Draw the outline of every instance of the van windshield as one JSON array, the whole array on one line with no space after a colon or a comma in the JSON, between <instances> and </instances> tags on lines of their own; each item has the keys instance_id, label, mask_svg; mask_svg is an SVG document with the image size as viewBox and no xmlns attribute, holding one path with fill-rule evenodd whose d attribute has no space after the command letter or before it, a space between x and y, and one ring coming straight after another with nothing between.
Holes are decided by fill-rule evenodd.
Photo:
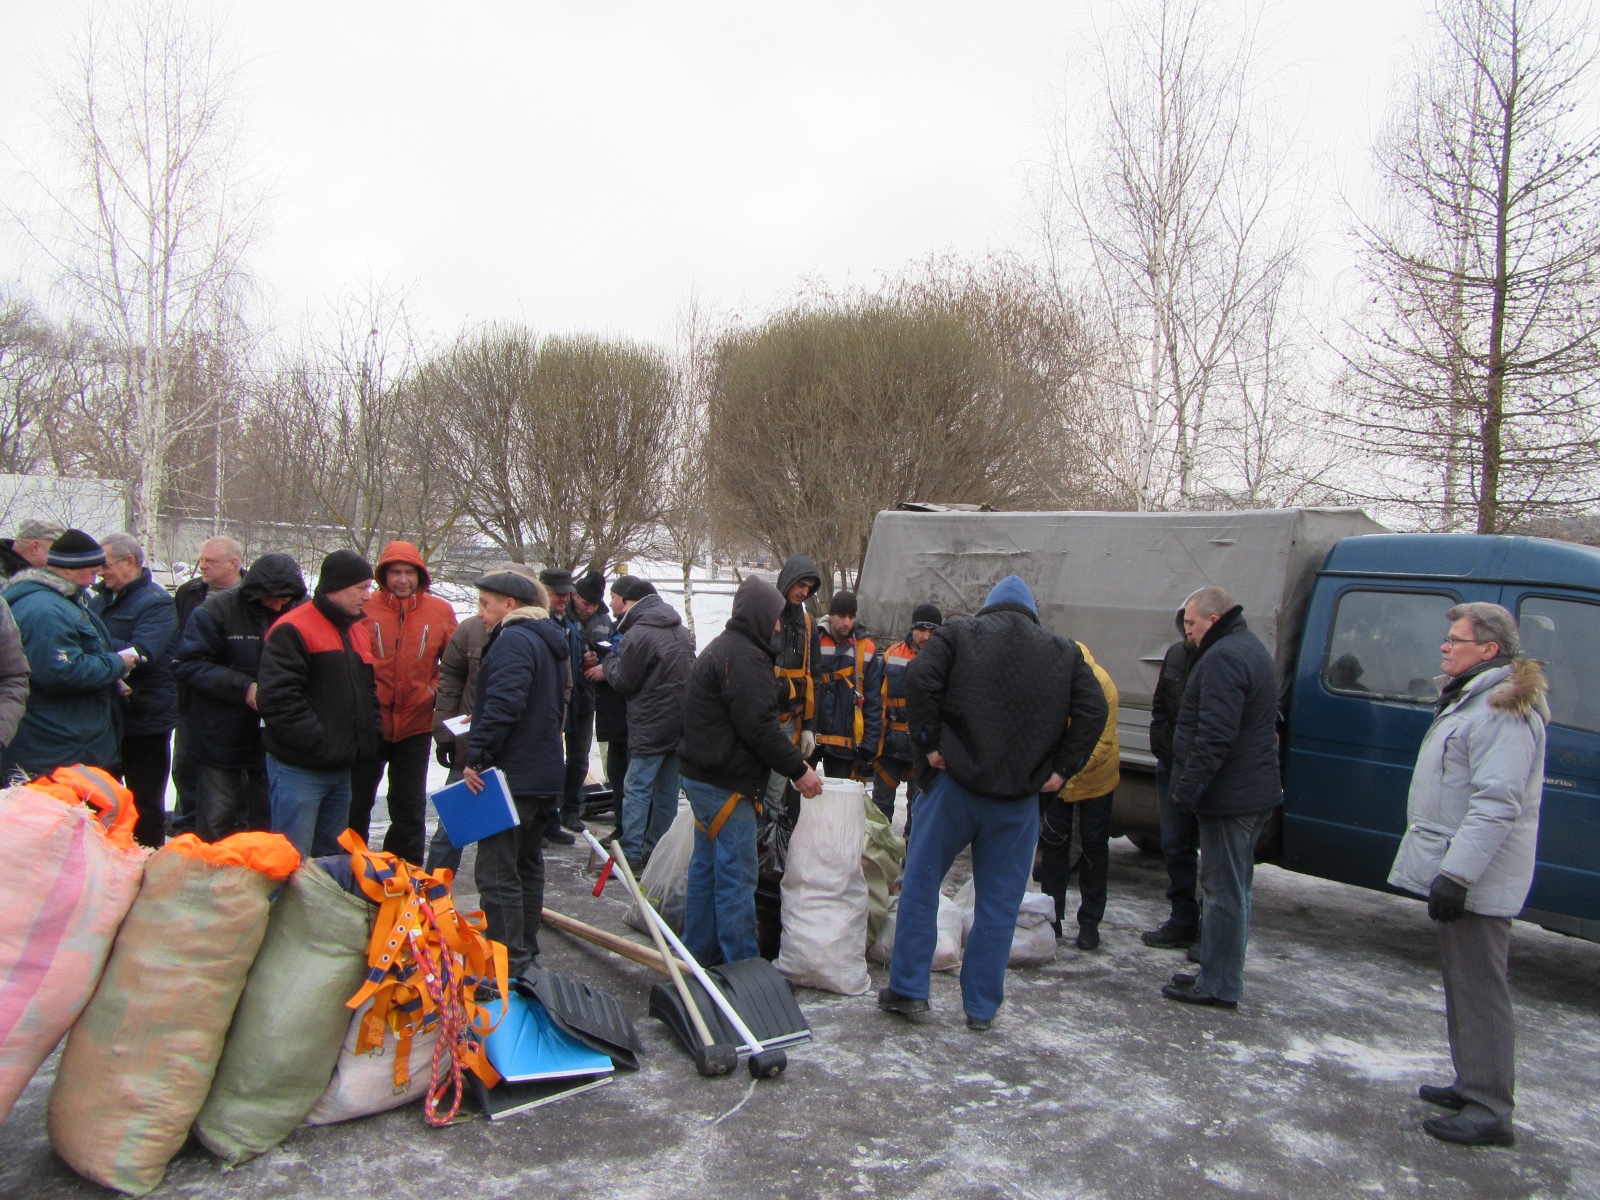
<instances>
[{"instance_id":1,"label":"van windshield","mask_svg":"<svg viewBox=\"0 0 1600 1200\"><path fill-rule=\"evenodd\" d=\"M1443 593L1353 589L1340 595L1321 673L1323 686L1332 693L1416 704L1432 704L1439 694L1433 679L1440 673L1440 646L1450 626L1445 615L1458 599Z\"/></svg>"}]
</instances>

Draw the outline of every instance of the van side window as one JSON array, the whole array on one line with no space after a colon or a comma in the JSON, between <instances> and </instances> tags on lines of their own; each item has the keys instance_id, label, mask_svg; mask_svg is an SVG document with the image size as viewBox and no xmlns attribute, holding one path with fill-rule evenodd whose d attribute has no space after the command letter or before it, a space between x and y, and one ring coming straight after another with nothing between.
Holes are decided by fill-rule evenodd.
<instances>
[{"instance_id":1,"label":"van side window","mask_svg":"<svg viewBox=\"0 0 1600 1200\"><path fill-rule=\"evenodd\" d=\"M1444 614L1458 601L1453 596L1437 593L1353 589L1340 595L1321 674L1323 686L1332 693L1420 704L1433 704L1438 693L1433 679L1440 673L1440 647L1450 625Z\"/></svg>"},{"instance_id":2,"label":"van side window","mask_svg":"<svg viewBox=\"0 0 1600 1200\"><path fill-rule=\"evenodd\" d=\"M1540 660L1550 685L1549 704L1553 723L1590 732L1600 732L1600 694L1595 685L1600 676L1600 605L1579 601L1540 596L1524 596L1518 610L1523 655Z\"/></svg>"}]
</instances>

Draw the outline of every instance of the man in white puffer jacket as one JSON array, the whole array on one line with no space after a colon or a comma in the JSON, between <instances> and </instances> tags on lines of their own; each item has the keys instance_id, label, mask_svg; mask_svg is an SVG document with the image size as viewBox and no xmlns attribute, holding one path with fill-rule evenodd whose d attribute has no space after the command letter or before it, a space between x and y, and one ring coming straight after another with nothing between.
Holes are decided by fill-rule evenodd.
<instances>
[{"instance_id":1,"label":"man in white puffer jacket","mask_svg":"<svg viewBox=\"0 0 1600 1200\"><path fill-rule=\"evenodd\" d=\"M1428 913L1439 929L1448 1032L1456 1078L1450 1086L1422 1085L1420 1098L1455 1112L1424 1122L1424 1130L1440 1140L1467 1145L1510 1145L1514 1140L1512 1120L1514 1081L1514 1026L1508 976L1511 920L1521 911L1533 878L1544 771L1548 688L1538 662L1521 657L1517 624L1510 611L1491 603L1467 603L1448 610L1451 627L1442 649L1444 680L1434 719L1420 749L1408 797L1407 829L1389 877L1390 885L1428 898Z\"/></svg>"}]
</instances>

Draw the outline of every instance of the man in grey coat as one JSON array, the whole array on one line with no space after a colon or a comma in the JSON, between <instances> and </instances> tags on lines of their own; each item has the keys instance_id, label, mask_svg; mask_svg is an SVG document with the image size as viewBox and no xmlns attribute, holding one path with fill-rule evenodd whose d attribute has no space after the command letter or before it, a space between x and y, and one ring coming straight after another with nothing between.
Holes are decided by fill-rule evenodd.
<instances>
[{"instance_id":1,"label":"man in grey coat","mask_svg":"<svg viewBox=\"0 0 1600 1200\"><path fill-rule=\"evenodd\" d=\"M1456 1079L1448 1086L1422 1085L1420 1098L1455 1112L1423 1122L1425 1131L1440 1140L1467 1145L1512 1145L1512 1119L1514 1083L1514 1025L1508 977L1511 920L1521 911L1533 878L1544 771L1548 689L1538 662L1519 657L1520 639L1515 617L1500 605L1470 602L1449 609L1450 631L1441 649L1444 680L1434 720L1420 748L1408 798L1407 828L1389 877L1390 885L1428 898L1428 914L1439 930L1448 1033Z\"/></svg>"},{"instance_id":2,"label":"man in grey coat","mask_svg":"<svg viewBox=\"0 0 1600 1200\"><path fill-rule=\"evenodd\" d=\"M22 720L28 699L30 670L18 626L6 602L0 598L0 752L10 743Z\"/></svg>"}]
</instances>

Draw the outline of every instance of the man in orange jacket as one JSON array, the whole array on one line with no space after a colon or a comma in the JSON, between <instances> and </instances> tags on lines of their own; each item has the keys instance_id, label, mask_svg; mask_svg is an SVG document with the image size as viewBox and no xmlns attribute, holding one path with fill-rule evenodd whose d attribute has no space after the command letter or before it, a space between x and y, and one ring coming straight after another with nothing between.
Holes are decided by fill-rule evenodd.
<instances>
[{"instance_id":1,"label":"man in orange jacket","mask_svg":"<svg viewBox=\"0 0 1600 1200\"><path fill-rule=\"evenodd\" d=\"M389 828L381 848L419 866L424 858L427 765L431 750L434 705L439 682L439 661L458 621L449 603L430 593L431 575L414 544L394 540L383 549L375 573L379 588L367 601L363 621L370 638L382 725L382 738L376 759L358 761L352 769L349 827L367 839L378 786L387 765Z\"/></svg>"}]
</instances>

